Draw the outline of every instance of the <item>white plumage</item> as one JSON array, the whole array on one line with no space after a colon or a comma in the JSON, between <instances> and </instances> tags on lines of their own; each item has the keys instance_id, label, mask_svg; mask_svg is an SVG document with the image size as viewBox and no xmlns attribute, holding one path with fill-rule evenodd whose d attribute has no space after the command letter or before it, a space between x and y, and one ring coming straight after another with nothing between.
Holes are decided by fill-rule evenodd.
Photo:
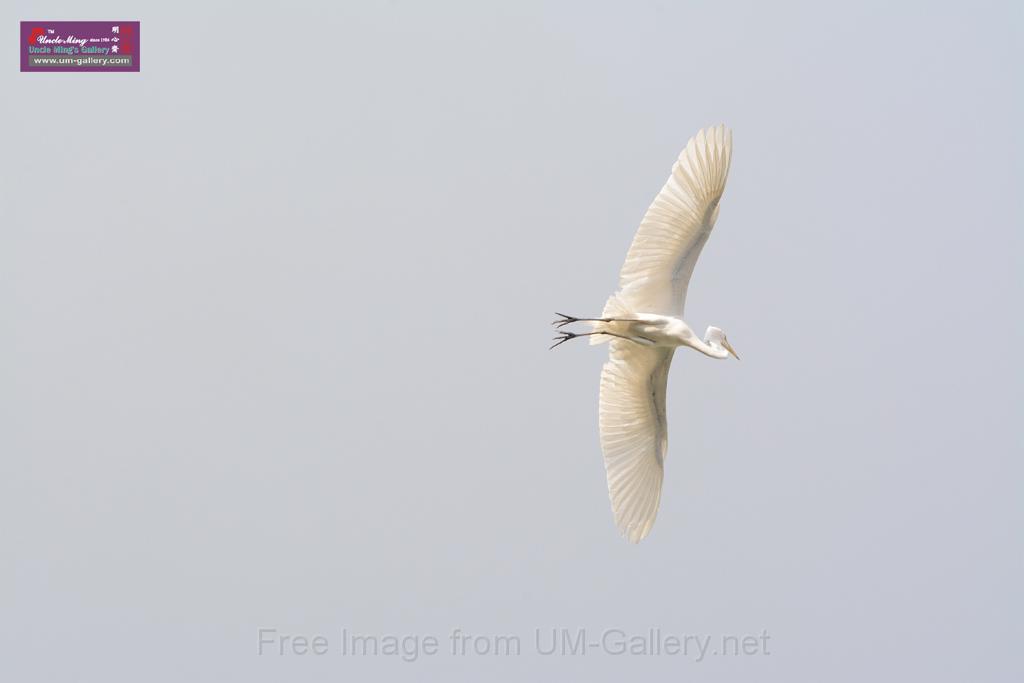
<instances>
[{"instance_id":1,"label":"white plumage","mask_svg":"<svg viewBox=\"0 0 1024 683\"><path fill-rule=\"evenodd\" d=\"M656 517L660 500L667 443L666 392L668 373L675 349L660 347L642 347L630 341L616 340L610 345L610 356L603 368L601 377L599 411L601 445L604 457L609 495L616 523L621 533L632 542L638 542L650 532Z\"/></svg>"},{"instance_id":2,"label":"white plumage","mask_svg":"<svg viewBox=\"0 0 1024 683\"><path fill-rule=\"evenodd\" d=\"M732 134L724 125L699 131L688 143L672 168L672 173L646 213L635 236L620 274L619 291L610 297L600 318L592 319L563 316L554 323L560 328L574 322L591 322L594 330L588 333L559 332L556 345L579 336L590 336L592 343L611 340L609 358L603 367L600 389L600 434L612 510L620 532L633 543L646 537L653 526L659 506L667 446L666 392L667 378L675 348L686 345L716 359L736 355L722 330L711 326L701 341L682 320L688 282L698 257L717 219L720 198L723 194L731 160Z\"/></svg>"},{"instance_id":3,"label":"white plumage","mask_svg":"<svg viewBox=\"0 0 1024 683\"><path fill-rule=\"evenodd\" d=\"M682 317L689 280L698 257L717 219L719 202L724 190L731 162L732 134L723 125L698 132L688 143L673 167L671 175L648 209L635 236L620 273L620 295L633 310Z\"/></svg>"}]
</instances>

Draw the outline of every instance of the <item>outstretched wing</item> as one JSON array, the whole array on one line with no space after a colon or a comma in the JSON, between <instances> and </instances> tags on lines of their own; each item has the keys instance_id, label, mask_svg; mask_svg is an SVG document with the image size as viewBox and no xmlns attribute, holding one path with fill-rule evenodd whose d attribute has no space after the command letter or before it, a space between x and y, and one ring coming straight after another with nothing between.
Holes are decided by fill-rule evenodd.
<instances>
[{"instance_id":1,"label":"outstretched wing","mask_svg":"<svg viewBox=\"0 0 1024 683\"><path fill-rule=\"evenodd\" d=\"M659 506L663 476L663 464L667 446L667 425L665 407L667 377L674 350L670 348L645 346L627 340L613 339L610 345L610 357L603 367L600 390L600 433L610 499L617 527L628 540L635 543L647 536L653 526Z\"/></svg>"},{"instance_id":2,"label":"outstretched wing","mask_svg":"<svg viewBox=\"0 0 1024 683\"><path fill-rule=\"evenodd\" d=\"M647 211L635 236L620 274L620 294L633 310L681 317L689 281L695 264L717 218L719 201L723 193L731 161L732 133L722 125L700 131L689 141L673 167L670 177Z\"/></svg>"}]
</instances>

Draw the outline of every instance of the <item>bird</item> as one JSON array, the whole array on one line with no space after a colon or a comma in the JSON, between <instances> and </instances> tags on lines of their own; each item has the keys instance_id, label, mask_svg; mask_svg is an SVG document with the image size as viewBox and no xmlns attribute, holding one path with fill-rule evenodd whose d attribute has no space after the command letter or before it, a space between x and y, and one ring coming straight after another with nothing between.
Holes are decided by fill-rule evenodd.
<instances>
[{"instance_id":1,"label":"bird","mask_svg":"<svg viewBox=\"0 0 1024 683\"><path fill-rule=\"evenodd\" d=\"M688 285L697 260L717 220L731 162L732 131L721 125L700 130L690 139L672 167L671 174L642 219L620 272L618 291L609 297L599 318L583 318L558 313L552 324L558 329L552 349L572 339L588 337L592 345L609 341L609 356L602 369L599 396L599 432L612 511L617 529L629 542L638 543L650 534L659 509L668 443L666 404L667 380L675 349L686 346L714 359L739 358L721 327L709 326L702 340L682 319ZM575 323L589 324L590 332L574 332L562 328Z\"/></svg>"}]
</instances>

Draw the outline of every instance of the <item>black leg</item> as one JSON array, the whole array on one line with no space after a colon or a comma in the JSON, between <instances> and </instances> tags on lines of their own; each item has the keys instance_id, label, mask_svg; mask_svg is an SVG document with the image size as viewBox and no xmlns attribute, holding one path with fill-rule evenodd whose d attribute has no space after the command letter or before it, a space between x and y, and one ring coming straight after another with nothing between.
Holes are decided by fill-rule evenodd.
<instances>
[{"instance_id":1,"label":"black leg","mask_svg":"<svg viewBox=\"0 0 1024 683\"><path fill-rule=\"evenodd\" d=\"M643 322L636 319L606 318L579 318L555 312L561 318L550 323L558 328L572 323L579 322Z\"/></svg>"},{"instance_id":2,"label":"black leg","mask_svg":"<svg viewBox=\"0 0 1024 683\"><path fill-rule=\"evenodd\" d=\"M624 335L603 331L597 331L585 333L576 333L565 331L560 331L554 339L557 342L548 348L551 350L563 343L575 338L602 334L612 336L631 341L636 341L631 338Z\"/></svg>"}]
</instances>

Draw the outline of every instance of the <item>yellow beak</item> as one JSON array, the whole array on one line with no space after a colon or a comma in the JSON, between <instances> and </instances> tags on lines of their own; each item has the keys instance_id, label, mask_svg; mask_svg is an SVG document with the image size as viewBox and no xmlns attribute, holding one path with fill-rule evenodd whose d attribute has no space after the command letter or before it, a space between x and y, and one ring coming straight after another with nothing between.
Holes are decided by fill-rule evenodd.
<instances>
[{"instance_id":1,"label":"yellow beak","mask_svg":"<svg viewBox=\"0 0 1024 683\"><path fill-rule=\"evenodd\" d=\"M723 339L721 343L724 348L735 358L740 361L740 358L730 344L727 339Z\"/></svg>"}]
</instances>

